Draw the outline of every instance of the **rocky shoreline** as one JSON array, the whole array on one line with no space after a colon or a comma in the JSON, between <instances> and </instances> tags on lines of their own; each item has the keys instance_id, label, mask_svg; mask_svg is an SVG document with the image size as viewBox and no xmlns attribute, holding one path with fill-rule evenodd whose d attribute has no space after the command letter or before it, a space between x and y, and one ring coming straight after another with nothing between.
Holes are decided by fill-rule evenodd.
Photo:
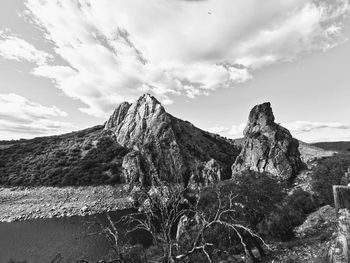
<instances>
[{"instance_id":1,"label":"rocky shoreline","mask_svg":"<svg viewBox=\"0 0 350 263\"><path fill-rule=\"evenodd\" d=\"M0 186L0 222L10 222L34 219L43 218L53 218L77 216L82 216L96 214L108 211L112 211L130 208L132 207L132 198L129 196L125 186L81 186L79 187L17 187L5 188Z\"/></svg>"}]
</instances>

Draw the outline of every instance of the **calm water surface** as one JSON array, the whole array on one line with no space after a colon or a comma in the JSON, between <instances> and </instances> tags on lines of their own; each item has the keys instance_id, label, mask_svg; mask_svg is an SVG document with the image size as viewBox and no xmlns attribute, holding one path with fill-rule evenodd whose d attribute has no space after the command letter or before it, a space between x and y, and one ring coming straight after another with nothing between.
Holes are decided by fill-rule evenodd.
<instances>
[{"instance_id":1,"label":"calm water surface","mask_svg":"<svg viewBox=\"0 0 350 263\"><path fill-rule=\"evenodd\" d=\"M0 263L7 263L10 259L19 260L27 260L27 263L49 263L59 254L64 258L64 262L74 262L79 259L97 260L107 256L110 251L110 246L105 236L96 234L100 229L99 225L93 223L97 221L106 223L106 214L99 214L99 215L80 217L78 216L66 218L38 219L8 223L0 223ZM131 210L123 210L119 211L111 212L111 215L114 220L118 220L124 215L131 212Z\"/></svg>"}]
</instances>

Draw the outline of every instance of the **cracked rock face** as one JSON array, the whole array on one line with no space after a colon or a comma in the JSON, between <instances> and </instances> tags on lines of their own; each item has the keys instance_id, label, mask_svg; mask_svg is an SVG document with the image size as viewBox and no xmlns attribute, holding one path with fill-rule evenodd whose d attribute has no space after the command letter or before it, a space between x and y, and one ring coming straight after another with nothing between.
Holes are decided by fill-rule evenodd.
<instances>
[{"instance_id":1,"label":"cracked rock face","mask_svg":"<svg viewBox=\"0 0 350 263\"><path fill-rule=\"evenodd\" d=\"M298 148L299 144L298 140L294 139L287 129L275 123L275 120L270 103L266 103L256 106L251 110L247 126L244 131L244 142L243 147L232 168L233 174L240 171L248 169L260 172L268 172L284 180L291 180L299 172L303 165Z\"/></svg>"},{"instance_id":2,"label":"cracked rock face","mask_svg":"<svg viewBox=\"0 0 350 263\"><path fill-rule=\"evenodd\" d=\"M148 94L145 94L132 104L125 102L119 105L105 125L104 131L108 133L121 145L131 151L124 157L123 166L123 174L125 182L136 183L145 186L154 184L161 181L171 182L188 183L190 177L194 174L199 174L198 164L214 159L216 163L213 167L215 174L218 166L223 168L230 177L231 173L230 168L238 154L238 152L233 143L219 136L205 132L197 128L188 122L178 119L167 113L158 100Z\"/></svg>"},{"instance_id":3,"label":"cracked rock face","mask_svg":"<svg viewBox=\"0 0 350 263\"><path fill-rule=\"evenodd\" d=\"M143 185L148 185L156 178L167 181L178 182L182 181L182 174L183 164L179 148L173 131L171 128L171 118L165 111L162 105L153 97L147 94L138 99L135 103L131 104L124 102L117 108L106 124L105 129L112 131L117 142L123 146L133 151L131 154L125 157L123 162L124 176L127 182L134 182L138 181Z\"/></svg>"}]
</instances>

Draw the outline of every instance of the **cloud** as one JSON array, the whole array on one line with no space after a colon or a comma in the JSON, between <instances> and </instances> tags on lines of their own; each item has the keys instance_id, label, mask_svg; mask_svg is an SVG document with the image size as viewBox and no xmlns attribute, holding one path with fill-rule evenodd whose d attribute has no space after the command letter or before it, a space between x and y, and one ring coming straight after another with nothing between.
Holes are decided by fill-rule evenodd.
<instances>
[{"instance_id":1,"label":"cloud","mask_svg":"<svg viewBox=\"0 0 350 263\"><path fill-rule=\"evenodd\" d=\"M172 96L184 95L190 98L209 94L217 89L233 87L252 78L255 70L274 63L296 59L298 55L314 50L327 50L346 40L345 30L349 5L349 0L326 1L322 0L287 0L283 1L267 0L245 0L229 1L225 0L189 1L138 0L122 1L100 0L64 0L60 1L38 0L26 0L27 11L25 15L41 28L45 36L53 45L56 57L62 58L67 64L61 65L45 63L34 69L32 74L52 79L53 83L68 96L81 101L87 105L81 111L99 117L105 117L122 100L132 100L144 92L154 93L162 101L168 104L172 103Z\"/></svg>"},{"instance_id":2,"label":"cloud","mask_svg":"<svg viewBox=\"0 0 350 263\"><path fill-rule=\"evenodd\" d=\"M207 130L212 133L221 134L225 133L229 131L229 128L228 128L224 126L214 126L216 127L212 127Z\"/></svg>"},{"instance_id":3,"label":"cloud","mask_svg":"<svg viewBox=\"0 0 350 263\"><path fill-rule=\"evenodd\" d=\"M45 52L41 51L37 49L31 44L24 40L15 36L9 35L0 30L0 56L6 59L20 61L27 61L33 63L39 64L43 64L52 58L52 56Z\"/></svg>"},{"instance_id":4,"label":"cloud","mask_svg":"<svg viewBox=\"0 0 350 263\"><path fill-rule=\"evenodd\" d=\"M243 137L243 132L246 126L246 123L242 123L238 125L232 125L228 132L229 137L234 138L238 138Z\"/></svg>"},{"instance_id":5,"label":"cloud","mask_svg":"<svg viewBox=\"0 0 350 263\"><path fill-rule=\"evenodd\" d=\"M300 121L296 121L294 122L285 124L285 127L289 129L291 131L293 131L297 133L308 132L319 129L328 128L346 130L350 130L350 125L334 122L318 122Z\"/></svg>"},{"instance_id":6,"label":"cloud","mask_svg":"<svg viewBox=\"0 0 350 263\"><path fill-rule=\"evenodd\" d=\"M293 136L303 141L308 142L331 141L346 141L350 140L350 124L341 123L333 122L321 122L299 121L294 121L296 122L287 123L283 125L285 127L290 130Z\"/></svg>"},{"instance_id":7,"label":"cloud","mask_svg":"<svg viewBox=\"0 0 350 263\"><path fill-rule=\"evenodd\" d=\"M289 130L294 137L305 142L309 142L332 141L346 141L350 140L350 124L339 123L335 122L323 122L301 121L296 121L292 122L279 124L281 125ZM243 137L243 132L246 125L245 123L242 123L238 125L233 125L229 128L224 126L216 127L209 129L211 132L220 134L220 135L234 139Z\"/></svg>"},{"instance_id":8,"label":"cloud","mask_svg":"<svg viewBox=\"0 0 350 263\"><path fill-rule=\"evenodd\" d=\"M64 117L68 114L55 106L47 107L38 103L32 102L25 98L16 94L11 93L9 94L0 94L0 136L2 140L7 139L11 139L20 137L23 138L28 138L51 134L57 134L70 131L75 127L67 122L52 120L53 117Z\"/></svg>"}]
</instances>

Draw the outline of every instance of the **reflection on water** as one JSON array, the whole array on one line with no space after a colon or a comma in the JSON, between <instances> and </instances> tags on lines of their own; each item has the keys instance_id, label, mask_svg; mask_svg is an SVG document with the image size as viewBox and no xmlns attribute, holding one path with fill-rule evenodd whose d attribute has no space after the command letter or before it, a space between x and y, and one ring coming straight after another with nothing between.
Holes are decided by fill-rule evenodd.
<instances>
[{"instance_id":1,"label":"reflection on water","mask_svg":"<svg viewBox=\"0 0 350 263\"><path fill-rule=\"evenodd\" d=\"M92 261L108 256L110 249L107 239L102 235L95 234L100 231L99 224L92 224L97 220L100 222L106 222L106 214L100 214L92 216L63 218L39 219L8 223L0 223L0 263L6 263L11 259L22 260L26 259L28 263L47 263L52 261L58 254L66 260L63 262L74 262L75 260L83 258ZM119 211L111 212L111 215L114 220L118 220L124 215L131 212L131 210L123 210Z\"/></svg>"}]
</instances>

